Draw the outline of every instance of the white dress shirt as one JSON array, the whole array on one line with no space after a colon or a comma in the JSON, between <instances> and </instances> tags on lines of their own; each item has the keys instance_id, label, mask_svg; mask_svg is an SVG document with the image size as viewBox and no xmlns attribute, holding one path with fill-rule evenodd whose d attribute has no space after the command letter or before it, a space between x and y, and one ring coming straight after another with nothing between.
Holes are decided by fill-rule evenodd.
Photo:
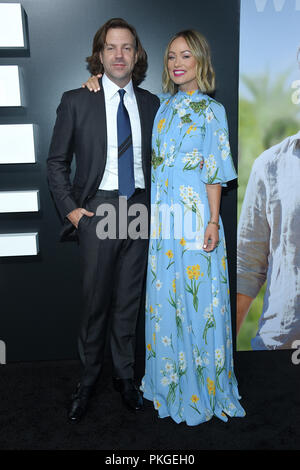
<instances>
[{"instance_id":1,"label":"white dress shirt","mask_svg":"<svg viewBox=\"0 0 300 470\"><path fill-rule=\"evenodd\" d=\"M120 96L118 92L120 88L114 83L104 74L102 78L102 83L105 100L107 131L107 158L105 170L99 189L104 190L114 190L118 189L118 147L117 124L117 113L120 100ZM144 176L142 166L141 143L141 130L139 113L132 82L131 80L124 88L126 92L124 96L124 103L129 115L131 125L133 148L135 188L145 188Z\"/></svg>"},{"instance_id":2,"label":"white dress shirt","mask_svg":"<svg viewBox=\"0 0 300 470\"><path fill-rule=\"evenodd\" d=\"M285 348L290 349L294 340L300 339L300 131L295 135L287 138L282 142L265 151L255 160L248 183L240 217L238 231L237 272L237 292L255 298L267 278L267 284L262 313L257 334L251 342L253 349L270 349Z\"/></svg>"}]
</instances>

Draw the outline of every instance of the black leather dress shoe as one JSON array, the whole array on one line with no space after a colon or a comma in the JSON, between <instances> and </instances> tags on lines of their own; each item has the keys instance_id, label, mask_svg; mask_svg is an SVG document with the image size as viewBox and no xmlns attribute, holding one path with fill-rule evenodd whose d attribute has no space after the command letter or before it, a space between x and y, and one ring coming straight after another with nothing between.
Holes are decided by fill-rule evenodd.
<instances>
[{"instance_id":1,"label":"black leather dress shoe","mask_svg":"<svg viewBox=\"0 0 300 470\"><path fill-rule=\"evenodd\" d=\"M139 411L143 409L143 400L141 395L138 389L134 383L132 379L120 379L114 378L113 383L115 390L121 393L122 399L126 407L134 411Z\"/></svg>"},{"instance_id":2,"label":"black leather dress shoe","mask_svg":"<svg viewBox=\"0 0 300 470\"><path fill-rule=\"evenodd\" d=\"M82 386L79 382L76 389L76 390L71 397L71 403L68 414L68 417L70 421L75 423L81 420L85 414L87 408L88 402L92 392L92 387L88 386Z\"/></svg>"}]
</instances>

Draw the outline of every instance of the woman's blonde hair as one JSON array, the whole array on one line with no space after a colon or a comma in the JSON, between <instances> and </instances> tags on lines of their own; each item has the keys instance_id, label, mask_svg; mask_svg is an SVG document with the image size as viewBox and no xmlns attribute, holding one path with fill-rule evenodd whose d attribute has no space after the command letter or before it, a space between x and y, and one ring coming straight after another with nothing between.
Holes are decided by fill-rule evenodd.
<instances>
[{"instance_id":1,"label":"woman's blonde hair","mask_svg":"<svg viewBox=\"0 0 300 470\"><path fill-rule=\"evenodd\" d=\"M210 49L207 41L203 35L194 30L185 30L176 34L169 42L164 55L164 67L162 79L163 92L174 94L178 91L178 87L170 78L168 70L168 59L170 46L174 40L180 37L184 38L197 62L196 67L196 76L198 87L201 92L210 94L215 91L215 73L211 62Z\"/></svg>"}]
</instances>

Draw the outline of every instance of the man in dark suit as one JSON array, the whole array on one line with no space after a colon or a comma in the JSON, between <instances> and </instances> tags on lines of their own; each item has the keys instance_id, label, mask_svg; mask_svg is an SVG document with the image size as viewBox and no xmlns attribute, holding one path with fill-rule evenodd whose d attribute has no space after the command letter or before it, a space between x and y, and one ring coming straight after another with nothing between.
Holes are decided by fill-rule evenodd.
<instances>
[{"instance_id":1,"label":"man in dark suit","mask_svg":"<svg viewBox=\"0 0 300 470\"><path fill-rule=\"evenodd\" d=\"M92 56L87 59L91 74L102 73L101 92L94 94L82 88L65 92L57 111L57 116L47 162L49 186L64 224L61 240L78 239L82 270L84 309L79 338L79 353L83 367L82 376L73 395L68 418L78 422L85 413L89 399L102 368L108 319L112 318L110 340L114 371L113 383L116 389L121 392L125 404L136 411L142 409L142 398L134 383L135 341L136 324L142 296L147 260L148 237L124 237L124 213L121 214L121 200L127 202L129 210L136 204L150 208L151 140L153 120L159 105L158 97L136 86L144 79L147 66L147 57L134 28L125 21L119 18L110 20L99 29L94 38ZM116 237L108 236L104 222L104 208L109 208L116 214ZM72 185L69 175L73 153L76 157L76 171ZM125 224L129 225L133 218L125 215Z\"/></svg>"}]
</instances>

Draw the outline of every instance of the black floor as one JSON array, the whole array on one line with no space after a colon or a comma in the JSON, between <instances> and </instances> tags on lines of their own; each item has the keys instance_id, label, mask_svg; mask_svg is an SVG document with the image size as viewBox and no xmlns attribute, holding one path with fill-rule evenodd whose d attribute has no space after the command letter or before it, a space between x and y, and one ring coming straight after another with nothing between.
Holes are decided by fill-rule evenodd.
<instances>
[{"instance_id":1,"label":"black floor","mask_svg":"<svg viewBox=\"0 0 300 470\"><path fill-rule=\"evenodd\" d=\"M214 418L210 421L195 427L189 427L184 424L177 425L170 418L159 419L151 403L147 400L145 411L139 414L132 413L123 408L119 394L113 390L110 377L110 367L108 363L96 394L90 404L89 412L82 423L76 425L67 423L65 408L79 373L79 362L73 361L25 363L17 363L0 366L0 449L23 449L44 450L49 449L82 450L86 449L119 450L179 450L226 449L230 450L247 449L300 449L300 366L293 365L291 361L291 351L262 351L260 352L240 352L235 355L235 370L239 383L239 390L242 397L242 404L248 415L244 418L232 418L226 423ZM137 375L142 375L143 365L140 360Z\"/></svg>"}]
</instances>

